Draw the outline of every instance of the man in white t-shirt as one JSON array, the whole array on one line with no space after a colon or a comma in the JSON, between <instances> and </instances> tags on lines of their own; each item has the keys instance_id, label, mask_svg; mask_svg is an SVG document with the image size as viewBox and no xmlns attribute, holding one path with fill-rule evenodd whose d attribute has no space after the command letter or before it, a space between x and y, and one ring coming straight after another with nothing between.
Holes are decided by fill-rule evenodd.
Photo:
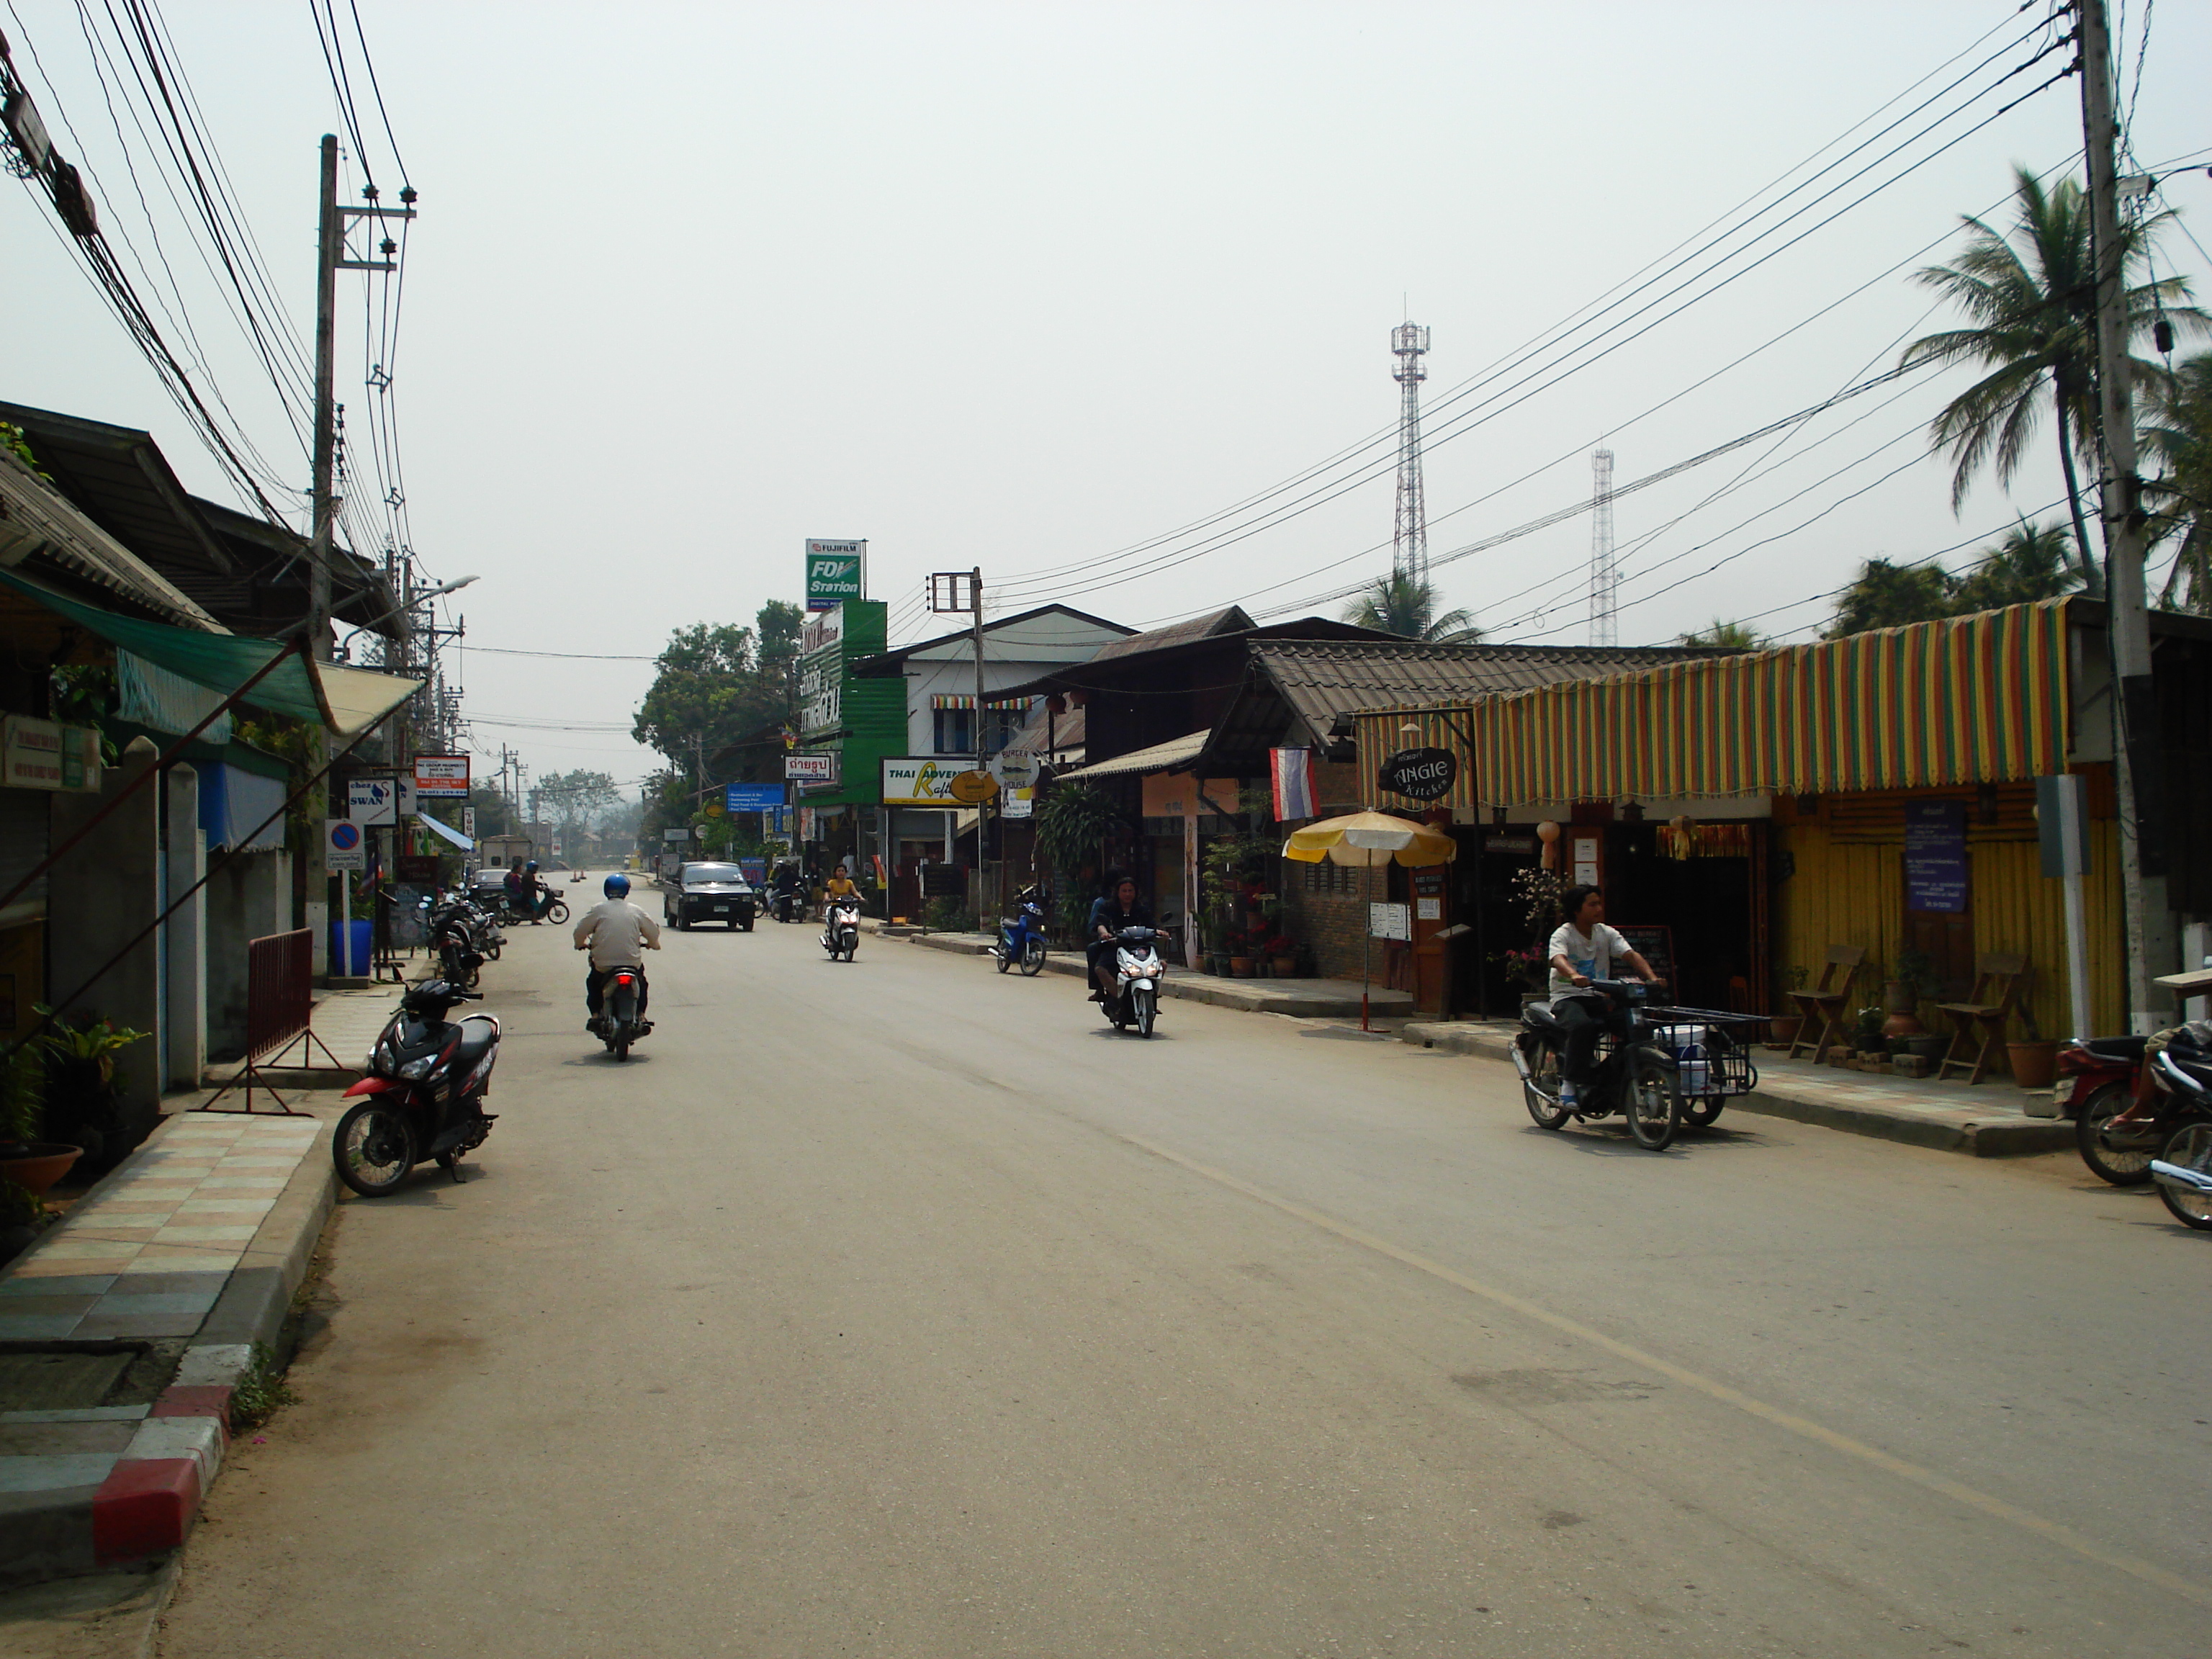
<instances>
[{"instance_id":1,"label":"man in white t-shirt","mask_svg":"<svg viewBox=\"0 0 2212 1659\"><path fill-rule=\"evenodd\" d=\"M1647 982L1657 979L1647 963L1619 931L1604 923L1602 892L1595 886L1574 886L1563 894L1563 907L1569 920L1554 931L1548 947L1552 1010L1568 1029L1562 1061L1563 1101L1571 1104L1580 1085L1587 1083L1606 1006L1601 1000L1575 994L1595 980L1613 980L1622 964Z\"/></svg>"}]
</instances>

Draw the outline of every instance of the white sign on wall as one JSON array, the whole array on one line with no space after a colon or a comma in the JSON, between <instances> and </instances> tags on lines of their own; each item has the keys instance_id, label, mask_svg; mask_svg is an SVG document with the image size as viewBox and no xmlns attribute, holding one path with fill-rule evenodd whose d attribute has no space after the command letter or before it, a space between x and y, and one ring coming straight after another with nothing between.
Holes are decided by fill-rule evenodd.
<instances>
[{"instance_id":1,"label":"white sign on wall","mask_svg":"<svg viewBox=\"0 0 2212 1659\"><path fill-rule=\"evenodd\" d=\"M398 806L397 782L392 779L356 778L348 782L348 817L354 823L364 825L387 825L398 823Z\"/></svg>"},{"instance_id":2,"label":"white sign on wall","mask_svg":"<svg viewBox=\"0 0 2212 1659\"><path fill-rule=\"evenodd\" d=\"M836 754L830 752L813 753L787 753L785 759L785 775L787 780L814 781L836 781Z\"/></svg>"},{"instance_id":3,"label":"white sign on wall","mask_svg":"<svg viewBox=\"0 0 2212 1659\"><path fill-rule=\"evenodd\" d=\"M1377 902L1370 903L1370 933L1372 938L1410 942L1412 936L1411 905L1402 902Z\"/></svg>"}]
</instances>

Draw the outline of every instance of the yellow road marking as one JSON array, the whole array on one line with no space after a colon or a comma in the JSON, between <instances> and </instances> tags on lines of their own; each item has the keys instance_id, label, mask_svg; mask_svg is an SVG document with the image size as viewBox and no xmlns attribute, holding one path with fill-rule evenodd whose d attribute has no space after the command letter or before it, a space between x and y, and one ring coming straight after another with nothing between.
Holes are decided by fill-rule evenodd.
<instances>
[{"instance_id":1,"label":"yellow road marking","mask_svg":"<svg viewBox=\"0 0 2212 1659\"><path fill-rule=\"evenodd\" d=\"M2106 1547L2064 1526L1668 1361L1501 1289L1481 1283L1427 1257L1138 1136L1124 1134L1120 1139L1163 1160L1352 1243L1622 1358L1793 1434L1854 1458L2049 1541L2078 1556L2203 1606L2212 1607L2212 1589Z\"/></svg>"}]
</instances>

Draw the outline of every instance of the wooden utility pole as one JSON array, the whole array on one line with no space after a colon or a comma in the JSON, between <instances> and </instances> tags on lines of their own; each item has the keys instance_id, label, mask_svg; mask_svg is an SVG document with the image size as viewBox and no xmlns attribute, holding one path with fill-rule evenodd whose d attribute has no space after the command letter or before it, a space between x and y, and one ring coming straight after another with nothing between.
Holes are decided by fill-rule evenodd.
<instances>
[{"instance_id":1,"label":"wooden utility pole","mask_svg":"<svg viewBox=\"0 0 2212 1659\"><path fill-rule=\"evenodd\" d=\"M975 664L975 695L973 735L976 771L988 771L988 740L985 729L986 699L983 586L980 566L971 569L969 597L973 613L972 629ZM978 801L977 847L978 902L988 902L990 915L976 918L979 928L996 933L997 908L994 888L987 878L988 870L988 849L990 799Z\"/></svg>"},{"instance_id":2,"label":"wooden utility pole","mask_svg":"<svg viewBox=\"0 0 2212 1659\"><path fill-rule=\"evenodd\" d=\"M2128 1009L2134 1030L2148 1033L2161 1022L2153 1008L2153 977L2172 969L2176 945L2166 898L2164 798L2146 593L2146 545L2132 404L2126 301L2127 264L2118 216L2109 24L2104 0L2081 0L2081 93L2092 236L2096 259L2096 343L2103 466L2100 481L2112 667L2117 694L2112 700L2124 918L2126 933Z\"/></svg>"}]
</instances>

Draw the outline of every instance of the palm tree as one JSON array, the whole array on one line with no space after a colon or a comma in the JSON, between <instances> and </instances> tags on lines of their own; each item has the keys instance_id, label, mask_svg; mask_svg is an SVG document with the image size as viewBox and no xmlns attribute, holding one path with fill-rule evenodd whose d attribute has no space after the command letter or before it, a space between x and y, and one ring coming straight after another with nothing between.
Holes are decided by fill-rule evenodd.
<instances>
[{"instance_id":1,"label":"palm tree","mask_svg":"<svg viewBox=\"0 0 2212 1659\"><path fill-rule=\"evenodd\" d=\"M1708 629L1680 635L1680 642L1685 647L1714 648L1743 651L1758 651L1768 648L1772 641L1744 622L1725 621L1716 617Z\"/></svg>"},{"instance_id":2,"label":"palm tree","mask_svg":"<svg viewBox=\"0 0 2212 1659\"><path fill-rule=\"evenodd\" d=\"M2162 476L2145 486L2146 499L2155 506L2148 526L2153 543L2177 540L2173 563L2160 599L2160 608L2171 607L2185 577L2187 609L2212 615L2212 353L2187 358L2152 391L2150 421L2142 433L2144 450L2163 465Z\"/></svg>"},{"instance_id":3,"label":"palm tree","mask_svg":"<svg viewBox=\"0 0 2212 1659\"><path fill-rule=\"evenodd\" d=\"M1432 586L1401 571L1371 582L1343 611L1343 619L1354 624L1429 643L1478 641L1481 636L1469 612L1462 608L1435 616L1436 595Z\"/></svg>"},{"instance_id":4,"label":"palm tree","mask_svg":"<svg viewBox=\"0 0 2212 1659\"><path fill-rule=\"evenodd\" d=\"M2033 525L2023 517L1999 544L1985 550L1974 569L1960 580L1954 592L1954 606L1962 614L2055 598L2084 584L2087 575L2071 538L2057 526Z\"/></svg>"},{"instance_id":5,"label":"palm tree","mask_svg":"<svg viewBox=\"0 0 2212 1659\"><path fill-rule=\"evenodd\" d=\"M1949 298L1965 313L1972 325L1917 339L1903 353L1902 364L1967 362L1989 371L1948 405L1930 425L1931 448L1948 451L1954 465L1952 498L1955 512L1976 473L1992 465L2000 487L2008 485L2024 458L2049 389L2075 536L2090 592L2100 591L2081 507L2076 459L2095 465L2098 397L2095 378L2094 272L2088 207L2081 187L2069 178L2049 190L2026 167L2016 167L2016 222L2008 235L1978 218L1966 217L1968 243L1951 264L1923 268L1914 279ZM2137 283L2125 291L2129 337L2148 331L2159 316L2193 333L2203 333L2209 319L2188 304L2189 285L2179 277ZM2154 234L2172 215L2160 211L2124 227L2123 271L2132 276L2145 265ZM2160 370L2147 361L2133 360L2139 383L2154 381Z\"/></svg>"}]
</instances>

